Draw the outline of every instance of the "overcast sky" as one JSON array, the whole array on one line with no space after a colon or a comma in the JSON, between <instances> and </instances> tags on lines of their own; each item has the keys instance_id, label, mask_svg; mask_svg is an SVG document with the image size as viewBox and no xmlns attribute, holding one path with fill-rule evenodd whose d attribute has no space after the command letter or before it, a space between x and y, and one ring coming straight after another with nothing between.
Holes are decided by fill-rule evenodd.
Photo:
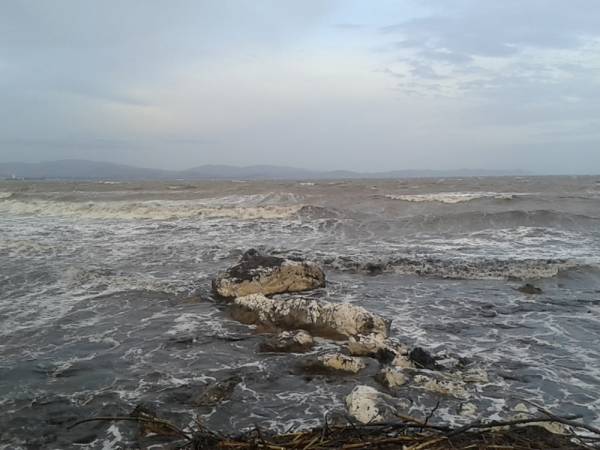
<instances>
[{"instance_id":1,"label":"overcast sky","mask_svg":"<svg viewBox=\"0 0 600 450\"><path fill-rule=\"evenodd\" d=\"M110 161L151 167L184 168L205 164L277 164L319 169L387 170L392 169L517 168L542 173L600 173L600 1L596 0L322 0L213 0L30 0L2 0L0 7L0 161L33 161L72 158Z\"/></svg>"}]
</instances>

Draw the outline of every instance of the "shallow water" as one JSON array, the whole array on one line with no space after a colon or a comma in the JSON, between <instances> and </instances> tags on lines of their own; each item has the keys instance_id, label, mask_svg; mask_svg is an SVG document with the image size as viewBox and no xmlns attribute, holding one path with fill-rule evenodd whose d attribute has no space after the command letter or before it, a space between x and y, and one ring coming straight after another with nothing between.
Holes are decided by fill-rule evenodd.
<instances>
[{"instance_id":1,"label":"shallow water","mask_svg":"<svg viewBox=\"0 0 600 450\"><path fill-rule=\"evenodd\" d=\"M268 355L255 352L261 337L250 327L234 322L209 290L212 275L236 262L242 252L251 247L282 255L307 257L325 265L328 287L309 294L332 301L354 303L393 319L392 332L401 341L437 352L463 355L488 371L491 382L469 393L480 415L506 417L520 398L537 401L564 414L575 413L597 426L600 399L600 180L592 177L508 178L314 182L186 182L118 183L0 182L0 444L1 448L111 448L135 442L135 427L130 423L91 423L67 431L66 426L78 418L129 414L138 403L152 403L168 418L185 427L196 414L211 428L223 430L260 426L282 429L320 424L326 413L344 409L344 397L359 383L379 387L372 377L378 367L373 363L360 375L339 377L306 377L296 368L307 355ZM209 384L236 375L242 379L229 400L215 407L195 407L191 400ZM410 414L421 415L439 400L434 394L409 386L400 393L414 402ZM438 419L461 422L461 400L441 398ZM528 296L515 290L527 280L544 289L542 295ZM333 345L323 341L315 350L316 354Z\"/></svg>"}]
</instances>

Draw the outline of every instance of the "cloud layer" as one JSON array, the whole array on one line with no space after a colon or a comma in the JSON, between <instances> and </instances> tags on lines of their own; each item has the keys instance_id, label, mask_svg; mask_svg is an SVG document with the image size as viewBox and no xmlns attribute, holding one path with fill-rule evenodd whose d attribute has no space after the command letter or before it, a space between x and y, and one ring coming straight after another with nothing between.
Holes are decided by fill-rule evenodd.
<instances>
[{"instance_id":1,"label":"cloud layer","mask_svg":"<svg viewBox=\"0 0 600 450\"><path fill-rule=\"evenodd\" d=\"M600 4L594 0L533 0L523 1L428 0L408 2L312 1L133 1L129 2L64 0L60 2L6 1L0 23L0 161L87 158L177 169L207 163L251 164L260 163L366 170L432 168L520 168L547 173L600 171Z\"/></svg>"}]
</instances>

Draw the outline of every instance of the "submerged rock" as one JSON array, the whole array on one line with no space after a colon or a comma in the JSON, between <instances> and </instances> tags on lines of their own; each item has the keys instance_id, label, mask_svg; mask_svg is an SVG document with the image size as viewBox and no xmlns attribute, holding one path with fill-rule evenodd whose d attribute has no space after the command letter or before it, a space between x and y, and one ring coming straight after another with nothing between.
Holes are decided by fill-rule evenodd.
<instances>
[{"instance_id":1,"label":"submerged rock","mask_svg":"<svg viewBox=\"0 0 600 450\"><path fill-rule=\"evenodd\" d=\"M535 286L529 283L526 284L518 288L517 290L525 294L531 295L540 294L543 292L542 289Z\"/></svg>"},{"instance_id":2,"label":"submerged rock","mask_svg":"<svg viewBox=\"0 0 600 450\"><path fill-rule=\"evenodd\" d=\"M284 329L304 329L315 335L335 339L345 339L351 336L371 334L385 338L389 336L390 321L372 313L363 308L345 303L333 303L304 298L294 298L282 300L274 300L259 294L235 298L230 307L231 316L242 323L271 325Z\"/></svg>"},{"instance_id":3,"label":"submerged rock","mask_svg":"<svg viewBox=\"0 0 600 450\"><path fill-rule=\"evenodd\" d=\"M274 352L297 353L304 353L310 351L314 345L314 341L311 335L303 330L293 332L285 331L268 338L259 346L259 352Z\"/></svg>"},{"instance_id":4,"label":"submerged rock","mask_svg":"<svg viewBox=\"0 0 600 450\"><path fill-rule=\"evenodd\" d=\"M244 254L238 264L217 275L212 284L214 290L222 297L231 298L260 293L264 295L269 295L281 293L305 291L325 286L325 276L323 271L317 264L307 261L298 261L260 254L257 250L251 249Z\"/></svg>"},{"instance_id":5,"label":"submerged rock","mask_svg":"<svg viewBox=\"0 0 600 450\"><path fill-rule=\"evenodd\" d=\"M236 386L243 380L238 376L233 376L222 381L217 382L208 386L200 395L193 399L193 403L197 406L213 406L223 401L230 399Z\"/></svg>"},{"instance_id":6,"label":"submerged rock","mask_svg":"<svg viewBox=\"0 0 600 450\"><path fill-rule=\"evenodd\" d=\"M428 391L461 399L466 399L468 396L464 383L439 376L419 375L414 376L413 381L414 385L419 386Z\"/></svg>"},{"instance_id":7,"label":"submerged rock","mask_svg":"<svg viewBox=\"0 0 600 450\"><path fill-rule=\"evenodd\" d=\"M381 422L389 420L395 417L396 411L400 408L408 409L409 405L406 401L396 399L389 395L380 392L372 387L364 385L360 385L355 387L345 400L349 414L359 422L364 424Z\"/></svg>"},{"instance_id":8,"label":"submerged rock","mask_svg":"<svg viewBox=\"0 0 600 450\"><path fill-rule=\"evenodd\" d=\"M475 367L467 369L462 375L463 382L470 383L485 384L489 383L489 378L487 373L484 369Z\"/></svg>"},{"instance_id":9,"label":"submerged rock","mask_svg":"<svg viewBox=\"0 0 600 450\"><path fill-rule=\"evenodd\" d=\"M150 435L169 436L176 436L177 434L173 429L160 420L154 407L149 404L138 404L130 414L131 417L139 418L138 427L139 425L138 431L141 437Z\"/></svg>"}]
</instances>

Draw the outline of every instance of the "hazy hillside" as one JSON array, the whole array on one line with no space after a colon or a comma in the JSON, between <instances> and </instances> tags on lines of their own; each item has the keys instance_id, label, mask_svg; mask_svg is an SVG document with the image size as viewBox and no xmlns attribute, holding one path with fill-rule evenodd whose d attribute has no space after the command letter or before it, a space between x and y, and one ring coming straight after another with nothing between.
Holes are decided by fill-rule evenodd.
<instances>
[{"instance_id":1,"label":"hazy hillside","mask_svg":"<svg viewBox=\"0 0 600 450\"><path fill-rule=\"evenodd\" d=\"M136 180L185 179L190 180L213 179L247 179L251 180L264 179L337 179L360 178L399 178L422 177L483 176L524 175L519 171L491 171L466 169L447 171L423 170L402 170L383 172L364 173L348 171L315 171L299 168L264 165L242 167L223 165L205 165L179 171L144 168L110 163L84 160L59 160L36 163L0 163L0 178L50 179L107 180Z\"/></svg>"}]
</instances>

